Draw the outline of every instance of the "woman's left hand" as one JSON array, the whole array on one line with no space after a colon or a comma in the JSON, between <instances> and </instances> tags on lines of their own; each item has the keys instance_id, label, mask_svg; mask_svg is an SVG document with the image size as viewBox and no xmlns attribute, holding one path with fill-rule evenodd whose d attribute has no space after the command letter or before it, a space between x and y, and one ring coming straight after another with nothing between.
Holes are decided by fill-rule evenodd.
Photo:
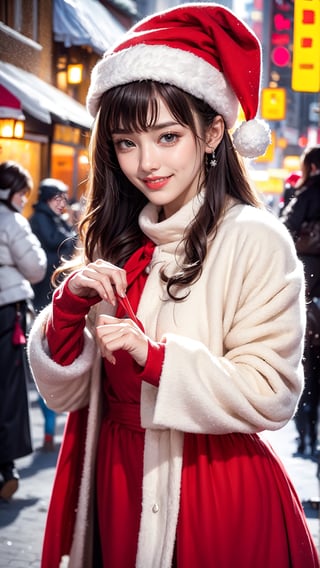
<instances>
[{"instance_id":1,"label":"woman's left hand","mask_svg":"<svg viewBox=\"0 0 320 568\"><path fill-rule=\"evenodd\" d=\"M146 363L148 352L148 338L138 326L129 318L122 319L102 314L98 319L98 323L96 328L97 340L102 356L106 358L110 363L115 364L116 362L113 352L121 349L129 352L138 365L144 367Z\"/></svg>"}]
</instances>

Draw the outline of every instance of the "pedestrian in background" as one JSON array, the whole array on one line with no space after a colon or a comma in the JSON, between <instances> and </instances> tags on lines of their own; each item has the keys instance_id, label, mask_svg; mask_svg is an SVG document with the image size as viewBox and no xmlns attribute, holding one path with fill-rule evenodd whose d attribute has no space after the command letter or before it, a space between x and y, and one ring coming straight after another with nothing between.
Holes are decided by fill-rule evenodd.
<instances>
[{"instance_id":1,"label":"pedestrian in background","mask_svg":"<svg viewBox=\"0 0 320 568\"><path fill-rule=\"evenodd\" d=\"M316 456L319 421L320 385L320 146L306 148L301 158L302 177L296 184L294 197L283 211L282 216L283 221L291 233L296 244L298 255L304 266L306 281L306 300L308 319L309 323L305 339L304 366L305 372L305 387L295 415L295 422L298 433L297 453L309 453ZM300 250L301 230L306 231L311 221L310 229L314 235L319 234L318 251L307 247ZM315 221L319 228L316 233ZM312 330L312 324L316 326Z\"/></svg>"},{"instance_id":2,"label":"pedestrian in background","mask_svg":"<svg viewBox=\"0 0 320 568\"><path fill-rule=\"evenodd\" d=\"M33 291L31 286L43 278L46 268L46 255L37 238L32 232L28 221L21 213L32 187L32 181L29 172L13 161L0 163L0 498L8 501L18 488L19 475L15 465L15 460L32 452L30 429L27 384L28 370L25 350L26 318L29 303L33 298Z\"/></svg>"},{"instance_id":3,"label":"pedestrian in background","mask_svg":"<svg viewBox=\"0 0 320 568\"><path fill-rule=\"evenodd\" d=\"M51 277L54 271L60 264L62 258L68 259L73 255L75 245L76 233L72 226L63 217L68 199L68 186L60 180L52 178L47 178L40 181L38 201L34 206L34 212L30 219L30 224L34 233L36 234L47 255L48 263L45 278L40 282L34 286L35 297L34 300L34 307L37 312L51 302L52 292Z\"/></svg>"},{"instance_id":4,"label":"pedestrian in background","mask_svg":"<svg viewBox=\"0 0 320 568\"><path fill-rule=\"evenodd\" d=\"M34 206L34 212L30 219L30 224L34 233L36 234L47 255L47 270L44 279L40 282L34 285L34 308L37 313L51 301L52 292L51 277L54 271L59 265L62 258L70 258L74 251L76 233L72 226L67 223L63 217L68 198L67 194L68 190L68 186L58 179L51 178L47 178L42 180L39 186L39 196L38 201ZM52 409L48 408L41 396L39 396L39 402L44 418L44 437L42 450L47 451L54 451L54 439L56 423L56 414Z\"/></svg>"},{"instance_id":5,"label":"pedestrian in background","mask_svg":"<svg viewBox=\"0 0 320 568\"><path fill-rule=\"evenodd\" d=\"M37 386L54 409L71 411L65 433L47 522L42 567L58 568L64 554L66 566L118 568L234 568L319 568L318 558L299 499L278 457L259 436L259 431L280 429L292 418L303 384L304 287L303 272L290 235L275 216L265 211L249 183L239 156L256 156L265 152L271 136L264 122L255 120L259 97L261 47L255 35L227 9L216 4L195 3L177 7L140 22L94 67L87 106L96 119L92 140L92 167L86 211L80 228L83 250L69 267L71 272L55 292L52 304L38 316L31 333L29 355ZM228 129L235 125L240 100L247 120L230 136Z\"/></svg>"},{"instance_id":6,"label":"pedestrian in background","mask_svg":"<svg viewBox=\"0 0 320 568\"><path fill-rule=\"evenodd\" d=\"M293 197L294 197L296 185L298 181L301 177L301 172L291 172L289 176L285 179L284 184L284 189L283 194L280 199L279 208L279 216L281 217L284 209L290 202Z\"/></svg>"}]
</instances>

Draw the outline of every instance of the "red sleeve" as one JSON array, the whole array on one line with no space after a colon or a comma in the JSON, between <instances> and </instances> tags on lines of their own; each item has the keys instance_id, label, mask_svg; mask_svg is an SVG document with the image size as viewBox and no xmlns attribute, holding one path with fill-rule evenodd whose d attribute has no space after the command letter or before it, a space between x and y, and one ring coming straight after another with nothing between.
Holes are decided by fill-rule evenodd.
<instances>
[{"instance_id":1,"label":"red sleeve","mask_svg":"<svg viewBox=\"0 0 320 568\"><path fill-rule=\"evenodd\" d=\"M47 322L46 335L51 356L54 361L61 365L70 365L80 354L83 348L84 340L83 331L86 323L85 316L88 314L90 307L100 301L99 295L89 299L76 296L71 293L68 287L68 279L64 284L55 291L52 300L52 314Z\"/></svg>"},{"instance_id":2,"label":"red sleeve","mask_svg":"<svg viewBox=\"0 0 320 568\"><path fill-rule=\"evenodd\" d=\"M165 343L154 343L149 341L148 346L148 353L147 360L145 366L141 371L139 375L140 379L153 385L157 387L159 386L159 384L164 357L165 351Z\"/></svg>"}]
</instances>

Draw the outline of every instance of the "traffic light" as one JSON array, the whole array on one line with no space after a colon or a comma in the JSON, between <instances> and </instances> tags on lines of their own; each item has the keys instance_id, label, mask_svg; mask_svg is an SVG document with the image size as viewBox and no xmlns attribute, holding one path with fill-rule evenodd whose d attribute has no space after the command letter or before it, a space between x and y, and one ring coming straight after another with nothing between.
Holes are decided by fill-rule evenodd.
<instances>
[{"instance_id":1,"label":"traffic light","mask_svg":"<svg viewBox=\"0 0 320 568\"><path fill-rule=\"evenodd\" d=\"M295 0L294 7L294 21L292 83L292 89L296 91L307 92L320 92L320 0Z\"/></svg>"},{"instance_id":2,"label":"traffic light","mask_svg":"<svg viewBox=\"0 0 320 568\"><path fill-rule=\"evenodd\" d=\"M281 120L285 119L286 113L286 90L283 88L266 88L262 89L261 98L261 115L263 119L270 120Z\"/></svg>"},{"instance_id":3,"label":"traffic light","mask_svg":"<svg viewBox=\"0 0 320 568\"><path fill-rule=\"evenodd\" d=\"M292 43L293 17L293 0L272 0L271 5L270 51L269 67L269 87L273 88L280 87L289 88L291 81Z\"/></svg>"}]
</instances>

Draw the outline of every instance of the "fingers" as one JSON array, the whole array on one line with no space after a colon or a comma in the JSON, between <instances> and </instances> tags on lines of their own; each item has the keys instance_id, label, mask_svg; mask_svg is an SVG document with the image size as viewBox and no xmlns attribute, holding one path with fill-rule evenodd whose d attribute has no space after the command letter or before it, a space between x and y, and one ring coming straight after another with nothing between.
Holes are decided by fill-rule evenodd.
<instances>
[{"instance_id":1,"label":"fingers","mask_svg":"<svg viewBox=\"0 0 320 568\"><path fill-rule=\"evenodd\" d=\"M101 315L98 319L98 324L96 328L97 338L101 353L110 363L115 364L116 361L113 353L121 349L128 351L139 365L144 366L146 362L148 349L148 338L131 319L123 319L115 318L111 316Z\"/></svg>"},{"instance_id":2,"label":"fingers","mask_svg":"<svg viewBox=\"0 0 320 568\"><path fill-rule=\"evenodd\" d=\"M100 282L106 294L109 298L113 300L111 303L115 303L116 297L114 290L114 287L117 293L120 297L124 297L126 292L127 284L126 271L112 264L99 259L94 263L88 265L87 269L91 271L91 276L96 279Z\"/></svg>"},{"instance_id":3,"label":"fingers","mask_svg":"<svg viewBox=\"0 0 320 568\"><path fill-rule=\"evenodd\" d=\"M106 261L99 259L93 263L90 263L72 277L69 281L68 285L71 292L76 295L91 297L97 294L104 300L113 305L116 305L116 294L124 298L127 285L126 271Z\"/></svg>"},{"instance_id":4,"label":"fingers","mask_svg":"<svg viewBox=\"0 0 320 568\"><path fill-rule=\"evenodd\" d=\"M97 329L107 324L115 324L121 322L129 322L130 320L125 319L121 319L116 317L104 314L100 314L97 318Z\"/></svg>"}]
</instances>

